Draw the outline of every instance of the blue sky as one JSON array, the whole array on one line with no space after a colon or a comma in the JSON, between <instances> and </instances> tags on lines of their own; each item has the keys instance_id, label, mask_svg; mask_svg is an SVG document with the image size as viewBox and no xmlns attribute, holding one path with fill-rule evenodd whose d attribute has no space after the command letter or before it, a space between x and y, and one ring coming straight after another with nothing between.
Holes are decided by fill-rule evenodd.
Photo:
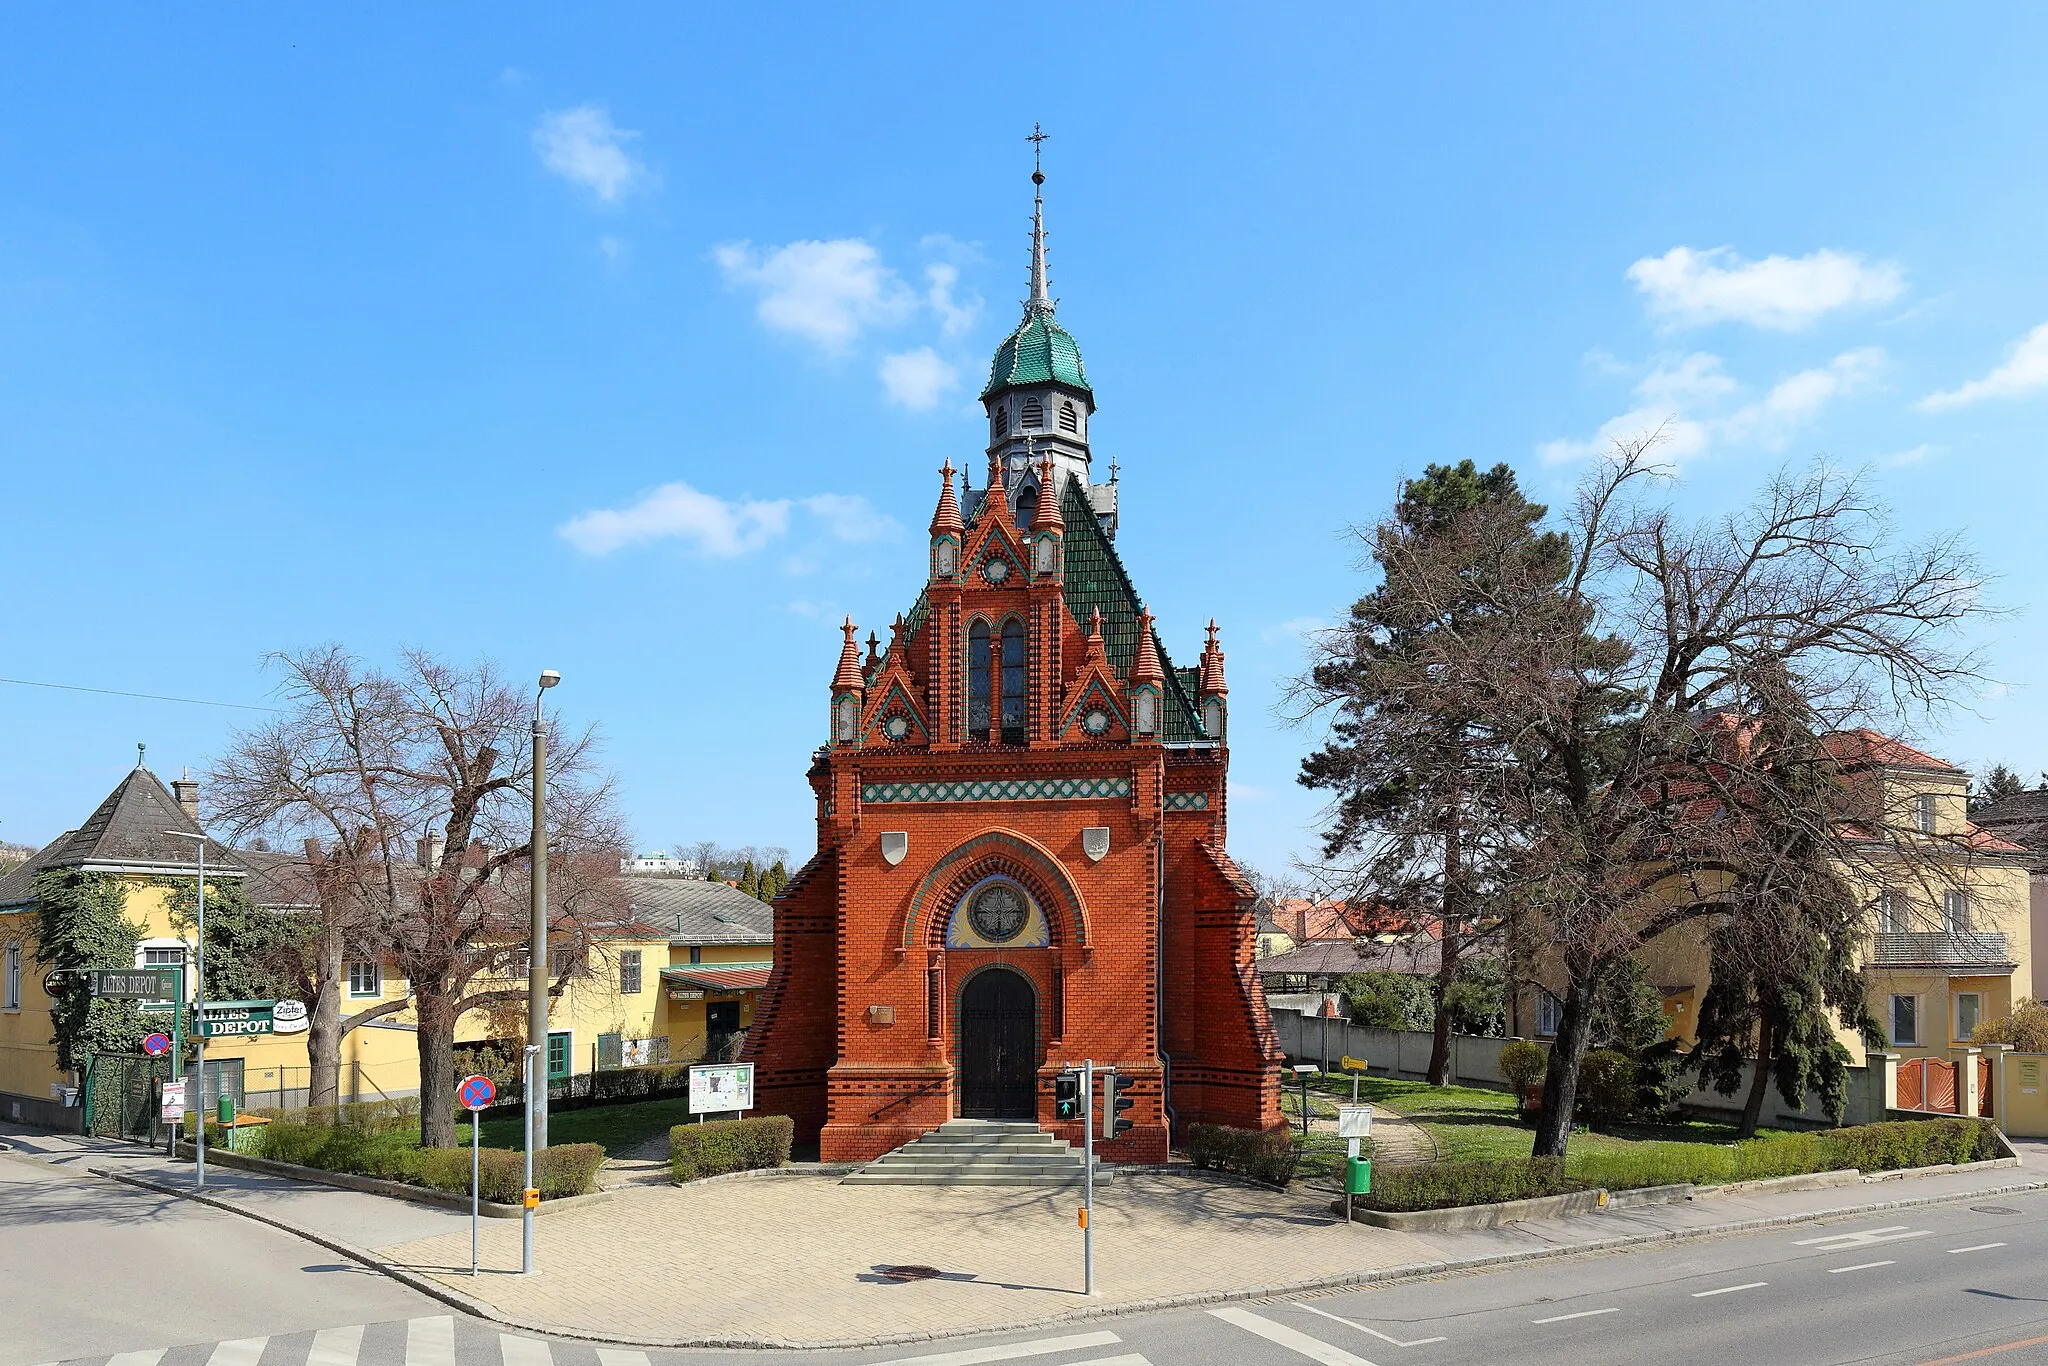
<instances>
[{"instance_id":1,"label":"blue sky","mask_svg":"<svg viewBox=\"0 0 2048 1366\"><path fill-rule=\"evenodd\" d=\"M940 462L982 469L975 392L1025 289L1030 124L1045 123L1053 286L1097 388L1096 456L1123 469L1122 551L1180 663L1192 661L1209 616L1221 623L1234 699L1234 849L1267 867L1312 847L1317 801L1292 781L1312 737L1273 716L1307 627L1332 618L1362 587L1343 528L1381 515L1401 478L1436 460L1510 461L1535 495L1562 501L1601 437L1669 418L1684 508L1727 509L1787 460L1864 465L1911 535L1965 528L2019 614L1984 633L1995 685L1919 738L1958 762L2044 768L2040 437L2048 396L2044 37L2038 10L1869 7L1580 8L1570 20L1513 7L1411 18L1384 8L1039 7L987 23L952 5L873 12L633 7L364 10L344 23L309 7L79 15L17 7L0 20L0 472L10 509L1 677L262 704L262 652L333 640L375 659L405 644L564 674L562 713L601 724L643 847L699 838L810 848L806 753L822 737L841 614L877 627L916 597ZM0 838L40 843L83 817L147 744L158 772L203 767L251 712L0 685Z\"/></svg>"}]
</instances>

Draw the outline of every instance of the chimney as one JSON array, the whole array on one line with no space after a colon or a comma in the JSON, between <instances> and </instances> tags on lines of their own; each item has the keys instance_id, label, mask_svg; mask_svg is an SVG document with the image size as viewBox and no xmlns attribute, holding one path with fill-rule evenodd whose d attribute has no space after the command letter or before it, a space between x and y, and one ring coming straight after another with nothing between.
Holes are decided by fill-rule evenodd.
<instances>
[{"instance_id":1,"label":"chimney","mask_svg":"<svg viewBox=\"0 0 2048 1366\"><path fill-rule=\"evenodd\" d=\"M417 842L417 855L420 866L429 871L437 870L442 860L445 847L445 837L440 830L430 830L427 836Z\"/></svg>"},{"instance_id":2,"label":"chimney","mask_svg":"<svg viewBox=\"0 0 2048 1366\"><path fill-rule=\"evenodd\" d=\"M173 781L172 786L174 797L181 810L196 823L199 819L199 808L198 801L199 783L189 777L189 769L182 771L180 779Z\"/></svg>"}]
</instances>

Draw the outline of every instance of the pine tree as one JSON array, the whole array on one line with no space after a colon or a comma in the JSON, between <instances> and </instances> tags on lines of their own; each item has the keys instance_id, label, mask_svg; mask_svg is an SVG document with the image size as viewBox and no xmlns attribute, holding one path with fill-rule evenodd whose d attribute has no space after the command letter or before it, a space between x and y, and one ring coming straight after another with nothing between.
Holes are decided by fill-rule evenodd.
<instances>
[{"instance_id":1,"label":"pine tree","mask_svg":"<svg viewBox=\"0 0 2048 1366\"><path fill-rule=\"evenodd\" d=\"M759 899L760 895L759 877L751 860L747 860L743 866L738 882L738 890L751 897Z\"/></svg>"},{"instance_id":2,"label":"pine tree","mask_svg":"<svg viewBox=\"0 0 2048 1366\"><path fill-rule=\"evenodd\" d=\"M778 858L770 868L767 875L768 886L762 900L772 902L789 882L789 875L783 861Z\"/></svg>"},{"instance_id":3,"label":"pine tree","mask_svg":"<svg viewBox=\"0 0 2048 1366\"><path fill-rule=\"evenodd\" d=\"M1508 465L1481 472L1469 459L1456 466L1432 465L1404 486L1392 516L1372 531L1371 558L1383 573L1383 584L1354 603L1347 626L1331 634L1323 656L1296 691L1313 709L1332 708L1331 739L1301 764L1300 783L1335 794L1334 812L1322 832L1327 860L1359 859L1355 874L1376 898L1422 908L1440 922L1440 955L1428 1080L1439 1086L1449 1082L1451 1029L1464 950L1497 880L1497 842L1482 829L1494 804L1485 791L1488 771L1512 762L1511 754L1483 743L1475 723L1477 696L1451 685L1431 662L1437 637L1479 634L1497 614L1495 588L1503 579L1555 582L1570 564L1564 539L1536 530L1547 509L1524 498Z\"/></svg>"},{"instance_id":4,"label":"pine tree","mask_svg":"<svg viewBox=\"0 0 2048 1366\"><path fill-rule=\"evenodd\" d=\"M1970 810L1974 812L2023 793L2027 790L2024 781L2017 772L2002 763L1995 763L1987 774L1981 787L1972 794L1969 804Z\"/></svg>"}]
</instances>

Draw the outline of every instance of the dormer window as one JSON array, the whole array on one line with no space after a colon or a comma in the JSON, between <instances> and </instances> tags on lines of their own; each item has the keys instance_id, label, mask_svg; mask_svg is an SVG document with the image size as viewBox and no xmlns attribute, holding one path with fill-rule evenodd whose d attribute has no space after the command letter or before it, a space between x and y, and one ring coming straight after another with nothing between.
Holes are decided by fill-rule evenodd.
<instances>
[{"instance_id":1,"label":"dormer window","mask_svg":"<svg viewBox=\"0 0 2048 1366\"><path fill-rule=\"evenodd\" d=\"M1921 793L1915 795L1914 802L1915 827L1919 833L1931 835L1936 833L1936 796L1931 793Z\"/></svg>"},{"instance_id":2,"label":"dormer window","mask_svg":"<svg viewBox=\"0 0 2048 1366\"><path fill-rule=\"evenodd\" d=\"M1069 433L1078 433L1078 416L1074 405L1070 402L1062 402L1059 412L1059 426L1062 431Z\"/></svg>"},{"instance_id":3,"label":"dormer window","mask_svg":"<svg viewBox=\"0 0 2048 1366\"><path fill-rule=\"evenodd\" d=\"M1041 430L1044 424L1043 407L1036 397L1025 400L1020 417L1020 430Z\"/></svg>"}]
</instances>

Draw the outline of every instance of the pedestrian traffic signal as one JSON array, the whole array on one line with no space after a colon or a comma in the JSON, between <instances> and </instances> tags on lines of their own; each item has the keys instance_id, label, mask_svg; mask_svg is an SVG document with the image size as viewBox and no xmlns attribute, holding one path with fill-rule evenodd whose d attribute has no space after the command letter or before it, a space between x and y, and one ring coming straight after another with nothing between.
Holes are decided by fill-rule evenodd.
<instances>
[{"instance_id":1,"label":"pedestrian traffic signal","mask_svg":"<svg viewBox=\"0 0 2048 1366\"><path fill-rule=\"evenodd\" d=\"M1056 1105L1055 1110L1056 1118L1062 1121L1072 1121L1080 1118L1080 1079L1077 1073L1063 1072L1057 1076L1055 1084Z\"/></svg>"},{"instance_id":2,"label":"pedestrian traffic signal","mask_svg":"<svg viewBox=\"0 0 2048 1366\"><path fill-rule=\"evenodd\" d=\"M1133 1108L1135 1101L1127 1092L1129 1083L1123 1081L1117 1073L1112 1072L1105 1075L1104 1082L1105 1141L1114 1139L1134 1127L1134 1121L1122 1117L1123 1112Z\"/></svg>"}]
</instances>

